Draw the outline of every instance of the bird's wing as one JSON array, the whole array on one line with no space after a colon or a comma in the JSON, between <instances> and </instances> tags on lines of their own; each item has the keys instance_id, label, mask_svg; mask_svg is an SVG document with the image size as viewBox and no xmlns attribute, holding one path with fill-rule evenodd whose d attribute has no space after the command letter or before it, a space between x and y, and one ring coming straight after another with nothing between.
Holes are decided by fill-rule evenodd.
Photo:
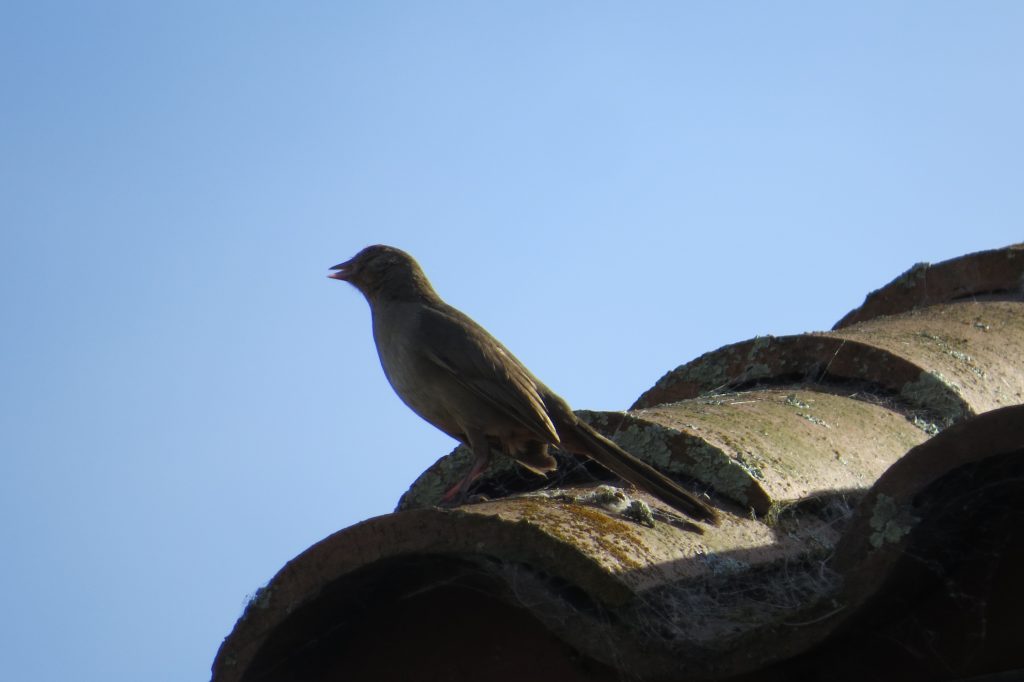
<instances>
[{"instance_id":1,"label":"bird's wing","mask_svg":"<svg viewBox=\"0 0 1024 682\"><path fill-rule=\"evenodd\" d=\"M454 379L475 395L500 409L547 442L559 443L559 436L547 412L541 393L542 386L518 359L476 322L456 309L446 305L442 308L432 306L424 310L421 320L424 336L438 341L429 348L421 349L431 361L451 374Z\"/></svg>"}]
</instances>

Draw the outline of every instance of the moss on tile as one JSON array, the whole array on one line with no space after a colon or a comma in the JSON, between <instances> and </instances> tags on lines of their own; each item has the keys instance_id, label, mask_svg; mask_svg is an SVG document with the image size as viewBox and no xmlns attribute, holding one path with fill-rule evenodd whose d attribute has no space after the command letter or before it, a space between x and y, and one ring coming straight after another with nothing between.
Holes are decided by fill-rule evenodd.
<instances>
[{"instance_id":1,"label":"moss on tile","mask_svg":"<svg viewBox=\"0 0 1024 682\"><path fill-rule=\"evenodd\" d=\"M591 507L572 503L559 503L559 508L564 514L552 514L551 500L527 500L521 510L523 521L535 524L554 537L574 547L586 547L594 543L602 554L614 558L621 568L638 570L646 564L640 557L647 553L636 527Z\"/></svg>"}]
</instances>

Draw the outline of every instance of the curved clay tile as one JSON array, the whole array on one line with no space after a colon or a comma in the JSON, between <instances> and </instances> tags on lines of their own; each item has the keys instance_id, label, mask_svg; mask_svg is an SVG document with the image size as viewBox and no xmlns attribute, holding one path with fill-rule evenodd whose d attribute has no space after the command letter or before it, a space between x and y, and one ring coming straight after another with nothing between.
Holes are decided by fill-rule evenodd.
<instances>
[{"instance_id":1,"label":"curved clay tile","mask_svg":"<svg viewBox=\"0 0 1024 682\"><path fill-rule=\"evenodd\" d=\"M1005 504L1005 491L998 491L1002 487L1024 493L1024 478L1007 478L1001 460L1012 460L1009 468L1019 470L1014 476L1024 475L1024 404L989 412L950 429L910 451L885 472L863 499L849 529L837 549L834 567L849 576L844 591L844 600L853 607L860 604L879 588L882 577L898 562L906 559L909 544L921 539L914 537L916 527L943 507L954 507L952 514L965 524L970 516L981 514L973 522L998 525L1010 519L999 509L991 509L994 503Z\"/></svg>"},{"instance_id":2,"label":"curved clay tile","mask_svg":"<svg viewBox=\"0 0 1024 682\"><path fill-rule=\"evenodd\" d=\"M900 400L908 410L919 410L927 420L937 420L943 427L967 416L1024 400L1024 301L966 301L935 305L902 314L876 318L835 331L782 337L763 337L727 346L707 354L666 374L634 404L633 410L757 384L796 383L861 387L866 392Z\"/></svg>"},{"instance_id":3,"label":"curved clay tile","mask_svg":"<svg viewBox=\"0 0 1024 682\"><path fill-rule=\"evenodd\" d=\"M1024 405L991 411L957 425L907 453L883 475L860 504L829 565L843 580L834 598L837 609L819 618L813 631L793 632L807 652L791 664L791 669L844 671L841 680L882 679L981 679L982 674L1022 668L1024 656L1020 646L1019 611L1023 600L1018 578L1024 570Z\"/></svg>"},{"instance_id":4,"label":"curved clay tile","mask_svg":"<svg viewBox=\"0 0 1024 682\"><path fill-rule=\"evenodd\" d=\"M1004 248L969 254L936 264L918 263L884 287L869 294L862 305L845 316L833 328L838 329L879 316L897 314L933 304L973 298L990 297L1009 297L1020 301L1024 296L1024 244L1016 244Z\"/></svg>"},{"instance_id":5,"label":"curved clay tile","mask_svg":"<svg viewBox=\"0 0 1024 682\"><path fill-rule=\"evenodd\" d=\"M472 578L511 608L523 610L541 626L591 659L607 665L624 664L642 676L662 675L685 668L695 675L707 676L723 667L739 671L750 664L735 656L742 643L776 624L802 602L804 589L835 588L832 574L792 587L792 572L803 566L817 566L839 537L829 520L818 513L801 514L801 523L771 527L746 515L726 515L720 526L704 534L694 533L686 522L674 522L651 498L644 498L660 519L650 527L586 501L585 491L564 490L557 497L518 497L473 505L455 510L423 509L382 516L334 534L292 560L254 599L217 656L214 679L220 682L257 679L291 666L313 639L329 636L334 657L354 661L361 654L345 644L358 634L371 606L360 601L366 595L401 589L411 594L426 593ZM433 567L415 575L401 575L401 588L395 586L397 565L418 565ZM757 572L763 593L743 595L741 586L751 572ZM671 631L658 646L650 646L651 627ZM378 612L395 606L382 597L371 605ZM395 638L395 629L377 635Z\"/></svg>"}]
</instances>

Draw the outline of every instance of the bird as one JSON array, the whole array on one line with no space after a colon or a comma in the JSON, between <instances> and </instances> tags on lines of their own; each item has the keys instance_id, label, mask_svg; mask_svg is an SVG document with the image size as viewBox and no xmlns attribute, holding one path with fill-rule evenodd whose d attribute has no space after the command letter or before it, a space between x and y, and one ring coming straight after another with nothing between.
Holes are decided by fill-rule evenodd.
<instances>
[{"instance_id":1,"label":"bird","mask_svg":"<svg viewBox=\"0 0 1024 682\"><path fill-rule=\"evenodd\" d=\"M604 437L573 413L567 402L540 381L509 350L469 316L445 302L436 292L417 261L402 249L384 245L367 246L349 260L331 267L328 277L352 284L365 298L371 310L373 337L384 374L398 396L415 414L469 448L475 457L468 473L443 496L441 504L464 500L470 487L488 465L493 450L504 454L536 474L545 475L558 467L548 448L554 446L595 461L621 478L696 520L717 524L717 511L680 487L677 483Z\"/></svg>"}]
</instances>

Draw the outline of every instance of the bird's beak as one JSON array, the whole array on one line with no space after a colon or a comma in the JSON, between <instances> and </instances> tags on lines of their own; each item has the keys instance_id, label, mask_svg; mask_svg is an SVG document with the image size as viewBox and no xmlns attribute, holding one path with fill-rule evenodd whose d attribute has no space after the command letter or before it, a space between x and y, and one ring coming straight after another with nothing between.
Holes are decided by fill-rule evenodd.
<instances>
[{"instance_id":1,"label":"bird's beak","mask_svg":"<svg viewBox=\"0 0 1024 682\"><path fill-rule=\"evenodd\" d=\"M348 281L354 271L351 260L334 266L329 269L335 271L328 275L327 277L343 281Z\"/></svg>"}]
</instances>

